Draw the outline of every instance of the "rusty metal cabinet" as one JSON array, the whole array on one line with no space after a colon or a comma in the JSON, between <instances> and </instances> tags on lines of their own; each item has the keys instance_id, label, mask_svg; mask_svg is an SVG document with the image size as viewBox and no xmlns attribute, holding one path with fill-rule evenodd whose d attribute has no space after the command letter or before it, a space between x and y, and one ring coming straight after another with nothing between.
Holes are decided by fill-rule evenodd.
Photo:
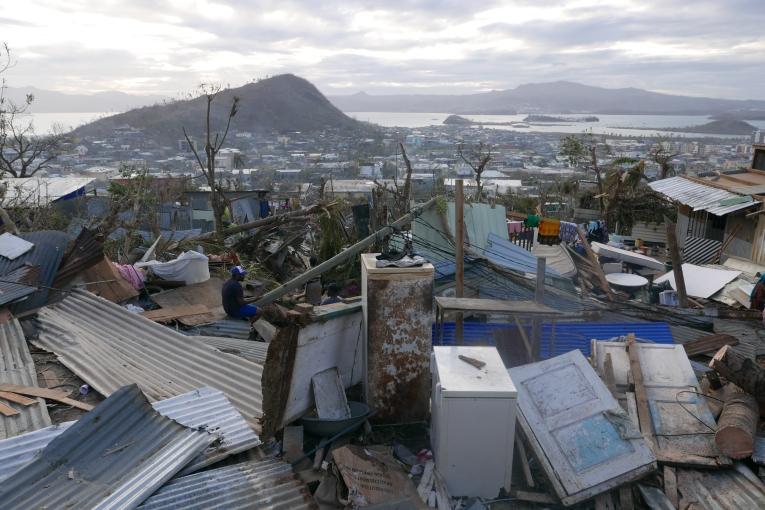
<instances>
[{"instance_id":1,"label":"rusty metal cabinet","mask_svg":"<svg viewBox=\"0 0 765 510\"><path fill-rule=\"evenodd\" d=\"M406 268L376 268L376 254L362 254L362 297L365 338L364 346L365 386L366 402L378 412L374 420L380 423L402 423L426 420L429 412L430 378L430 355L432 348L433 298L433 265L428 263L420 267Z\"/></svg>"}]
</instances>

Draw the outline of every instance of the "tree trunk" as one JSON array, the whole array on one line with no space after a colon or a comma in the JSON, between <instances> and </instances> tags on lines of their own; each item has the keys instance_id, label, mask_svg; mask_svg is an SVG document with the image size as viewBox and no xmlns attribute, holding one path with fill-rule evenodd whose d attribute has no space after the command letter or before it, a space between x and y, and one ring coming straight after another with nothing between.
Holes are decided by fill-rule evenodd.
<instances>
[{"instance_id":1,"label":"tree trunk","mask_svg":"<svg viewBox=\"0 0 765 510\"><path fill-rule=\"evenodd\" d=\"M726 345L717 352L711 361L709 366L730 382L735 384L754 397L761 406L765 405L765 369L761 368L754 360L745 357L736 351L731 346Z\"/></svg>"},{"instance_id":2,"label":"tree trunk","mask_svg":"<svg viewBox=\"0 0 765 510\"><path fill-rule=\"evenodd\" d=\"M735 459L739 459L749 457L753 451L759 415L757 402L752 396L740 393L726 400L721 416L718 422L718 427L715 436L715 443L722 454Z\"/></svg>"}]
</instances>

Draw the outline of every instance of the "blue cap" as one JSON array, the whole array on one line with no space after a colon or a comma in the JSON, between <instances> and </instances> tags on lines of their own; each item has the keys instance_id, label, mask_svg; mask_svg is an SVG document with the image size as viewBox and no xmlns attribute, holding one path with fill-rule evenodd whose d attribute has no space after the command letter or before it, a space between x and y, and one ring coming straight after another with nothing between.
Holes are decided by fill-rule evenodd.
<instances>
[{"instance_id":1,"label":"blue cap","mask_svg":"<svg viewBox=\"0 0 765 510\"><path fill-rule=\"evenodd\" d=\"M235 266L231 268L231 274L234 275L240 276L244 276L248 273L247 272L242 266Z\"/></svg>"}]
</instances>

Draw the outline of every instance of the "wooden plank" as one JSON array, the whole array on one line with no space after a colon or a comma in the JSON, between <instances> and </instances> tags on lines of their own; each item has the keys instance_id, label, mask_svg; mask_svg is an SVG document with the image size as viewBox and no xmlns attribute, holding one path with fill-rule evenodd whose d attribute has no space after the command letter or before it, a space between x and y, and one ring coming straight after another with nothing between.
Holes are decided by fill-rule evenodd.
<instances>
[{"instance_id":1,"label":"wooden plank","mask_svg":"<svg viewBox=\"0 0 765 510\"><path fill-rule=\"evenodd\" d=\"M422 476L419 484L417 490L421 500L425 503L427 503L431 494L434 482L434 471L435 465L434 461L430 460L426 462Z\"/></svg>"},{"instance_id":2,"label":"wooden plank","mask_svg":"<svg viewBox=\"0 0 765 510\"><path fill-rule=\"evenodd\" d=\"M3 403L0 403L0 414L2 414L7 417L17 415L19 414L19 411L10 406Z\"/></svg>"},{"instance_id":3,"label":"wooden plank","mask_svg":"<svg viewBox=\"0 0 765 510\"><path fill-rule=\"evenodd\" d=\"M633 380L636 405L638 416L638 421L641 432L651 448L656 454L656 446L653 435L653 428L647 394L643 381L643 375L637 350L634 334L629 334L627 338L627 348L630 364L630 371Z\"/></svg>"},{"instance_id":4,"label":"wooden plank","mask_svg":"<svg viewBox=\"0 0 765 510\"><path fill-rule=\"evenodd\" d=\"M707 353L713 353L717 351L725 345L736 345L739 343L738 339L731 335L725 334L714 334L698 338L690 341L683 344L686 353L689 357Z\"/></svg>"},{"instance_id":5,"label":"wooden plank","mask_svg":"<svg viewBox=\"0 0 765 510\"><path fill-rule=\"evenodd\" d=\"M19 404L26 406L37 404L38 400L33 399L29 398L23 396L12 392L0 391L0 398Z\"/></svg>"},{"instance_id":6,"label":"wooden plank","mask_svg":"<svg viewBox=\"0 0 765 510\"><path fill-rule=\"evenodd\" d=\"M599 495L595 499L595 510L616 510L610 493L604 493Z\"/></svg>"},{"instance_id":7,"label":"wooden plank","mask_svg":"<svg viewBox=\"0 0 765 510\"><path fill-rule=\"evenodd\" d=\"M451 497L444 481L436 468L433 472L434 476L434 484L436 493L438 510L453 510L454 506L452 504Z\"/></svg>"},{"instance_id":8,"label":"wooden plank","mask_svg":"<svg viewBox=\"0 0 765 510\"><path fill-rule=\"evenodd\" d=\"M633 498L632 489L632 485L624 485L618 488L619 496L619 502L620 510L634 510L635 507Z\"/></svg>"},{"instance_id":9,"label":"wooden plank","mask_svg":"<svg viewBox=\"0 0 765 510\"><path fill-rule=\"evenodd\" d=\"M511 490L511 496L516 499L522 501L544 504L553 505L560 503L555 498L545 493L519 490Z\"/></svg>"},{"instance_id":10,"label":"wooden plank","mask_svg":"<svg viewBox=\"0 0 765 510\"><path fill-rule=\"evenodd\" d=\"M522 472L526 485L530 488L534 488L535 484L530 467L526 450L521 434L516 434L515 439L516 451L522 467Z\"/></svg>"},{"instance_id":11,"label":"wooden plank","mask_svg":"<svg viewBox=\"0 0 765 510\"><path fill-rule=\"evenodd\" d=\"M675 468L670 466L664 466L663 472L664 482L664 493L675 508L677 508L679 504L679 499L677 477Z\"/></svg>"},{"instance_id":12,"label":"wooden plank","mask_svg":"<svg viewBox=\"0 0 765 510\"><path fill-rule=\"evenodd\" d=\"M603 379L607 387L615 399L619 400L619 396L616 387L612 358L610 353L606 353L605 357L603 375Z\"/></svg>"},{"instance_id":13,"label":"wooden plank","mask_svg":"<svg viewBox=\"0 0 765 510\"><path fill-rule=\"evenodd\" d=\"M615 296L607 280L598 260L581 228L577 228L578 236L584 247L588 258L592 266L592 270L595 274L600 284L601 288L605 293L610 302L615 300Z\"/></svg>"},{"instance_id":14,"label":"wooden plank","mask_svg":"<svg viewBox=\"0 0 765 510\"><path fill-rule=\"evenodd\" d=\"M525 329L519 319L517 315L514 318L515 323L528 354L528 360L534 360L533 352L533 348L526 334Z\"/></svg>"},{"instance_id":15,"label":"wooden plank","mask_svg":"<svg viewBox=\"0 0 765 510\"><path fill-rule=\"evenodd\" d=\"M156 322L169 322L178 319L182 317L202 314L206 314L209 310L204 304L195 304L193 305L181 305L142 312L140 315Z\"/></svg>"},{"instance_id":16,"label":"wooden plank","mask_svg":"<svg viewBox=\"0 0 765 510\"><path fill-rule=\"evenodd\" d=\"M65 404L83 410L88 411L92 410L94 406L69 398L68 394L60 391L44 388L26 386L4 383L0 384L0 391L10 392L30 396L39 397Z\"/></svg>"},{"instance_id":17,"label":"wooden plank","mask_svg":"<svg viewBox=\"0 0 765 510\"><path fill-rule=\"evenodd\" d=\"M346 397L343 383L338 372L337 368L333 367L315 374L312 378L312 385L318 417L321 419L341 419L350 418L351 414Z\"/></svg>"},{"instance_id":18,"label":"wooden plank","mask_svg":"<svg viewBox=\"0 0 765 510\"><path fill-rule=\"evenodd\" d=\"M303 442L304 432L302 424L297 426L286 426L283 431L282 450L285 461L292 463L303 456Z\"/></svg>"},{"instance_id":19,"label":"wooden plank","mask_svg":"<svg viewBox=\"0 0 765 510\"><path fill-rule=\"evenodd\" d=\"M667 236L667 245L671 258L676 290L678 294L679 306L683 308L688 308L688 297L685 283L685 279L680 252L676 235L676 224L666 217L665 218Z\"/></svg>"},{"instance_id":20,"label":"wooden plank","mask_svg":"<svg viewBox=\"0 0 765 510\"><path fill-rule=\"evenodd\" d=\"M560 312L544 305L530 301L513 301L489 299L469 298L455 298L439 296L435 298L437 304L446 312L452 311L493 313L552 315L557 316Z\"/></svg>"}]
</instances>

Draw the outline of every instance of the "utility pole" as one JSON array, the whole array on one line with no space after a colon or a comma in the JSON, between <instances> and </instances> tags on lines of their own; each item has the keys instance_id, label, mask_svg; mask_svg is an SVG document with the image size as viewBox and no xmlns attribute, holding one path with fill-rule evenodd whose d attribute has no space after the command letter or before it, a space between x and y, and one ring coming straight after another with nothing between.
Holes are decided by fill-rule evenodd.
<instances>
[{"instance_id":1,"label":"utility pole","mask_svg":"<svg viewBox=\"0 0 765 510\"><path fill-rule=\"evenodd\" d=\"M455 231L456 236L455 243L455 258L455 271L456 297L460 298L464 297L464 191L462 178L455 181ZM457 312L455 338L457 345L463 344L463 316L462 312Z\"/></svg>"}]
</instances>

